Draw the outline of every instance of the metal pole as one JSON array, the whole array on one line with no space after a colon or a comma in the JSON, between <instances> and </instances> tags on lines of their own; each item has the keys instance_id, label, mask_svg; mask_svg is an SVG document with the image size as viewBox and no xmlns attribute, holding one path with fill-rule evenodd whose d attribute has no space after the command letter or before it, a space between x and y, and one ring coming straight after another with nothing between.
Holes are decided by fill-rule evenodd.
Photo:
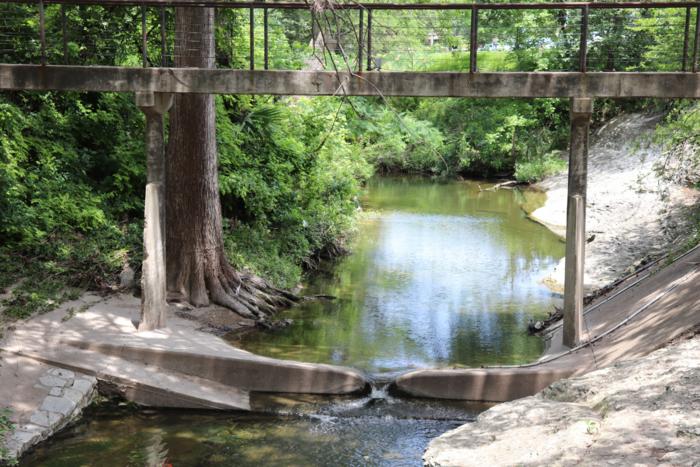
<instances>
[{"instance_id":1,"label":"metal pole","mask_svg":"<svg viewBox=\"0 0 700 467\"><path fill-rule=\"evenodd\" d=\"M254 21L254 8L250 8L249 11L249 58L250 70L255 70L255 59L254 55L255 51Z\"/></svg>"},{"instance_id":2,"label":"metal pole","mask_svg":"<svg viewBox=\"0 0 700 467\"><path fill-rule=\"evenodd\" d=\"M45 32L45 18L44 5L43 0L39 0L39 6L38 4L39 12L39 22L40 44L40 56L41 65L46 65L47 63L46 47Z\"/></svg>"},{"instance_id":3,"label":"metal pole","mask_svg":"<svg viewBox=\"0 0 700 467\"><path fill-rule=\"evenodd\" d=\"M142 5L141 9L142 17L141 25L142 31L142 57L143 67L148 67L147 56L147 36L146 13L146 7Z\"/></svg>"},{"instance_id":4,"label":"metal pole","mask_svg":"<svg viewBox=\"0 0 700 467\"><path fill-rule=\"evenodd\" d=\"M691 14L691 8L686 8L685 24L684 31L684 39L682 61L682 71L687 71L687 63L689 43L690 24Z\"/></svg>"},{"instance_id":5,"label":"metal pole","mask_svg":"<svg viewBox=\"0 0 700 467\"><path fill-rule=\"evenodd\" d=\"M695 38L693 51L692 64L692 70L694 73L698 71L698 48L700 41L700 7L697 7L696 10Z\"/></svg>"},{"instance_id":6,"label":"metal pole","mask_svg":"<svg viewBox=\"0 0 700 467\"><path fill-rule=\"evenodd\" d=\"M575 347L580 344L582 338L583 322L584 276L585 242L585 221L587 178L588 141L590 120L592 115L593 103L592 99L574 98L571 101L571 121L568 178L565 277L564 310L563 315L563 344L571 348Z\"/></svg>"},{"instance_id":7,"label":"metal pole","mask_svg":"<svg viewBox=\"0 0 700 467\"><path fill-rule=\"evenodd\" d=\"M473 5L471 11L470 41L470 73L475 73L477 70L477 57L478 43L477 45L478 37L477 31L478 27L478 9L476 5Z\"/></svg>"},{"instance_id":8,"label":"metal pole","mask_svg":"<svg viewBox=\"0 0 700 467\"><path fill-rule=\"evenodd\" d=\"M362 72L363 60L363 37L364 33L363 29L364 17L364 10L360 8L359 13L359 26L358 49L358 72Z\"/></svg>"},{"instance_id":9,"label":"metal pole","mask_svg":"<svg viewBox=\"0 0 700 467\"><path fill-rule=\"evenodd\" d=\"M166 12L164 7L161 7L160 15L161 49L161 66L166 68L167 64L167 52L166 23Z\"/></svg>"},{"instance_id":10,"label":"metal pole","mask_svg":"<svg viewBox=\"0 0 700 467\"><path fill-rule=\"evenodd\" d=\"M264 48L264 68L265 70L269 69L269 44L268 21L268 8L264 8Z\"/></svg>"},{"instance_id":11,"label":"metal pole","mask_svg":"<svg viewBox=\"0 0 700 467\"><path fill-rule=\"evenodd\" d=\"M66 6L62 4L60 8L61 15L62 35L63 54L63 58L64 64L68 64L68 58L67 35L67 19L65 10Z\"/></svg>"},{"instance_id":12,"label":"metal pole","mask_svg":"<svg viewBox=\"0 0 700 467\"><path fill-rule=\"evenodd\" d=\"M367 70L370 71L372 70L372 10L368 8L367 15Z\"/></svg>"},{"instance_id":13,"label":"metal pole","mask_svg":"<svg viewBox=\"0 0 700 467\"><path fill-rule=\"evenodd\" d=\"M588 31L589 9L588 4L582 8L581 19L580 37L579 58L579 71L583 73L587 72L587 45Z\"/></svg>"}]
</instances>

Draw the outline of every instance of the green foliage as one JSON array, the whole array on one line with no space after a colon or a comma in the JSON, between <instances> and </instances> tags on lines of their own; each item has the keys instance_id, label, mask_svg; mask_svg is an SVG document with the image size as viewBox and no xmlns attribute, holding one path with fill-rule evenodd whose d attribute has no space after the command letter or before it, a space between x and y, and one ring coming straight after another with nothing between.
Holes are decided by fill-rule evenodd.
<instances>
[{"instance_id":1,"label":"green foliage","mask_svg":"<svg viewBox=\"0 0 700 467\"><path fill-rule=\"evenodd\" d=\"M555 151L543 155L534 159L516 162L514 176L516 180L523 182L535 182L543 179L547 177L564 171L567 167L567 161L561 157L561 152Z\"/></svg>"},{"instance_id":2,"label":"green foliage","mask_svg":"<svg viewBox=\"0 0 700 467\"><path fill-rule=\"evenodd\" d=\"M337 112L337 99L291 99L284 103L241 96L227 96L218 99L218 138L220 161L220 186L225 216L242 221L228 234L227 249L235 264L265 275L280 285L290 285L299 280L301 264L311 255L340 239L352 226L361 182L372 173L372 169L357 147L351 143L344 116Z\"/></svg>"},{"instance_id":3,"label":"green foliage","mask_svg":"<svg viewBox=\"0 0 700 467\"><path fill-rule=\"evenodd\" d=\"M518 162L523 161L538 160L553 149L563 146L566 140L565 109L561 102L553 99L524 100L442 99L422 101L415 115L420 118L433 122L445 135L446 145L443 158L447 161L452 173L460 173L482 175L508 174L513 173Z\"/></svg>"},{"instance_id":4,"label":"green foliage","mask_svg":"<svg viewBox=\"0 0 700 467\"><path fill-rule=\"evenodd\" d=\"M143 167L142 118L127 97L114 94L90 95L62 94L6 94L0 100L0 235L3 245L0 249L0 287L7 287L24 278L3 305L5 315L16 318L26 317L35 312L48 311L62 301L75 296L74 288L106 289L112 286L122 265L130 259L137 265L140 254L140 236L137 222L129 226L120 221L142 211Z\"/></svg>"},{"instance_id":5,"label":"green foliage","mask_svg":"<svg viewBox=\"0 0 700 467\"><path fill-rule=\"evenodd\" d=\"M566 147L568 132L568 102L551 99L525 100L332 98L289 98L222 96L217 99L217 122L222 210L226 219L226 250L234 263L289 287L297 282L304 264L351 232L361 186L374 169L435 175L515 176L518 180L535 181L562 169L566 163L555 154ZM126 261L139 271L145 169L142 116L128 94L6 93L0 97L0 288L19 283L5 306L5 314L20 317L46 310L73 295L76 288L110 289ZM575 70L578 66L579 9L556 11L538 10L485 10L480 13L478 67L480 71ZM590 15L589 64L590 70L678 70L681 58L684 9L596 10ZM448 11L411 14L374 10L373 57L382 57L384 70L466 71L469 66L469 11ZM66 48L61 41L48 40L49 63L141 66L139 27L141 11L139 7L104 7L46 5L47 37L61 38L65 11ZM311 57L309 12L271 9L269 17L270 68L299 70ZM669 146L669 166L658 169L671 174L685 173L684 182L697 185L699 117L695 103L680 103L656 136ZM11 33L0 55L3 62L37 63L39 54L36 6L4 3L0 10ZM218 67L247 68L250 49L246 10L222 9L217 10L216 59ZM145 22L149 32L146 51L149 65L161 65L160 16L151 8ZM359 27L357 15L335 10L318 19L350 37L348 30ZM331 55L339 68L356 67L354 41L348 40ZM596 103L596 118L604 121L634 104L602 99ZM255 29L255 62L260 69L263 61L262 11L258 10ZM436 41L426 39L431 30L439 32ZM174 41L172 28L167 31L168 44ZM172 25L172 11L166 11L166 21Z\"/></svg>"},{"instance_id":6,"label":"green foliage","mask_svg":"<svg viewBox=\"0 0 700 467\"><path fill-rule=\"evenodd\" d=\"M653 138L656 143L662 145L665 150L665 157L663 163L656 167L659 174L669 180L695 187L700 189L700 106L694 101L679 101L668 114L664 122L657 127Z\"/></svg>"},{"instance_id":7,"label":"green foliage","mask_svg":"<svg viewBox=\"0 0 700 467\"><path fill-rule=\"evenodd\" d=\"M8 450L5 446L5 442L7 438L14 430L14 425L10 419L10 410L6 408L0 408L0 463L5 463L11 465L15 465L17 461L13 458L10 458Z\"/></svg>"}]
</instances>

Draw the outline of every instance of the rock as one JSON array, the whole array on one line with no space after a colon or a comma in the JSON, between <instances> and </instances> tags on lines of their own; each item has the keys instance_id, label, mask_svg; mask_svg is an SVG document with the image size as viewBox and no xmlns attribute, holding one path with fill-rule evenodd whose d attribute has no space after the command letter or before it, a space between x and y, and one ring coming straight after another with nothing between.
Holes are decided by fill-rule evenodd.
<instances>
[{"instance_id":1,"label":"rock","mask_svg":"<svg viewBox=\"0 0 700 467\"><path fill-rule=\"evenodd\" d=\"M30 420L31 423L40 426L45 427L49 427L50 425L48 414L48 412L42 410L38 410L31 415Z\"/></svg>"},{"instance_id":2,"label":"rock","mask_svg":"<svg viewBox=\"0 0 700 467\"><path fill-rule=\"evenodd\" d=\"M73 389L85 394L89 393L93 388L96 383L95 379L89 380L84 377L82 378L75 379L71 387Z\"/></svg>"},{"instance_id":3,"label":"rock","mask_svg":"<svg viewBox=\"0 0 700 467\"><path fill-rule=\"evenodd\" d=\"M700 421L700 336L680 344L662 349L640 359L616 363L612 366L580 377L558 381L534 396L498 405L480 415L475 422L464 425L433 440L426 451L424 461L428 466L513 465L600 465L606 464L633 465L665 464L670 465L693 465L700 456L700 443L698 439Z\"/></svg>"},{"instance_id":4,"label":"rock","mask_svg":"<svg viewBox=\"0 0 700 467\"><path fill-rule=\"evenodd\" d=\"M48 371L49 374L60 377L61 378L68 379L72 380L75 376L75 372L60 368L53 368Z\"/></svg>"},{"instance_id":5,"label":"rock","mask_svg":"<svg viewBox=\"0 0 700 467\"><path fill-rule=\"evenodd\" d=\"M65 388L64 391L63 397L64 397L74 402L76 405L81 402L81 401L85 395L85 393L81 391L75 389L69 388Z\"/></svg>"},{"instance_id":6,"label":"rock","mask_svg":"<svg viewBox=\"0 0 700 467\"><path fill-rule=\"evenodd\" d=\"M135 282L135 273L133 269L127 264L125 264L119 276L120 282L120 288L125 289L130 289L134 288Z\"/></svg>"},{"instance_id":7,"label":"rock","mask_svg":"<svg viewBox=\"0 0 700 467\"><path fill-rule=\"evenodd\" d=\"M241 319L238 323L240 326L245 327L252 327L256 325L256 324L255 320L249 319Z\"/></svg>"},{"instance_id":8,"label":"rock","mask_svg":"<svg viewBox=\"0 0 700 467\"><path fill-rule=\"evenodd\" d=\"M46 375L39 378L39 382L44 386L49 387L63 387L69 384L67 380L57 376L50 375Z\"/></svg>"},{"instance_id":9,"label":"rock","mask_svg":"<svg viewBox=\"0 0 700 467\"><path fill-rule=\"evenodd\" d=\"M75 408L77 404L73 401L65 397L61 397L47 396L44 400L41 409L52 412L56 412L61 414L67 416L72 413Z\"/></svg>"},{"instance_id":10,"label":"rock","mask_svg":"<svg viewBox=\"0 0 700 467\"><path fill-rule=\"evenodd\" d=\"M17 444L35 444L41 440L41 433L34 431L15 431L12 436Z\"/></svg>"},{"instance_id":11,"label":"rock","mask_svg":"<svg viewBox=\"0 0 700 467\"><path fill-rule=\"evenodd\" d=\"M54 396L61 396L62 394L62 389L58 387L52 387L50 391L49 390L49 395Z\"/></svg>"},{"instance_id":12,"label":"rock","mask_svg":"<svg viewBox=\"0 0 700 467\"><path fill-rule=\"evenodd\" d=\"M427 465L434 466L468 465L481 466L508 465L512 463L529 463L546 464L553 446L566 446L569 455L584 455L586 450L593 442L593 427L601 423L601 417L591 409L581 404L564 404L533 397L523 398L515 408L504 403L485 412L466 430L462 427L447 433L433 441L424 459Z\"/></svg>"}]
</instances>

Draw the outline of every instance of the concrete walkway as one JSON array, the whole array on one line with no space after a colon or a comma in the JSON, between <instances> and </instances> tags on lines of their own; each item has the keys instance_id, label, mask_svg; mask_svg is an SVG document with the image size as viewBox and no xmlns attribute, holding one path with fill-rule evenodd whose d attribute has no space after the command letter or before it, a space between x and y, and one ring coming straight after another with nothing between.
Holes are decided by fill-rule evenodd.
<instances>
[{"instance_id":1,"label":"concrete walkway","mask_svg":"<svg viewBox=\"0 0 700 467\"><path fill-rule=\"evenodd\" d=\"M686 331L700 324L700 247L668 267L645 271L646 278L635 284L637 277L630 278L616 289L599 299L584 317L588 328L583 340L597 339L593 345L569 352L562 346L561 326L554 327L549 336L551 346L539 363L517 367L510 367L455 370L419 370L404 374L397 379L396 386L400 391L413 396L436 398L502 402L535 394L558 379L581 374L607 366L619 360L641 357L663 346ZM629 322L614 329L629 316Z\"/></svg>"},{"instance_id":2,"label":"concrete walkway","mask_svg":"<svg viewBox=\"0 0 700 467\"><path fill-rule=\"evenodd\" d=\"M342 367L278 360L259 356L234 348L221 338L196 329L197 323L177 317L169 309L168 330L137 332L130 318L139 310L139 299L124 294L105 299L92 295L86 295L78 302L64 304L61 308L21 324L0 343L0 349L6 354L31 358L41 362L93 375L131 400L147 406L249 410L249 391L321 394L348 394L364 390L368 384L360 372ZM70 316L71 309L86 309Z\"/></svg>"}]
</instances>

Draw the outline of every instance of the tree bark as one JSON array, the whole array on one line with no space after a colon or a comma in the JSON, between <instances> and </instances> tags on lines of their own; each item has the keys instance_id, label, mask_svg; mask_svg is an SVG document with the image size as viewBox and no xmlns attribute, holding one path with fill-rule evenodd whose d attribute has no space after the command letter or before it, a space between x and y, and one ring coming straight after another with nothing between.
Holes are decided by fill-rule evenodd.
<instances>
[{"instance_id":1,"label":"tree bark","mask_svg":"<svg viewBox=\"0 0 700 467\"><path fill-rule=\"evenodd\" d=\"M214 96L205 94L177 94L171 111L166 178L166 206L168 223L166 229L167 253L167 286L169 295L185 300L196 306L207 306L212 302L226 307L244 317L262 320L277 309L291 305L295 299L293 295L272 286L261 278L239 274L227 261L223 248L222 216L219 196ZM175 59L175 67L213 68L215 63L214 25L214 8L176 8Z\"/></svg>"}]
</instances>

